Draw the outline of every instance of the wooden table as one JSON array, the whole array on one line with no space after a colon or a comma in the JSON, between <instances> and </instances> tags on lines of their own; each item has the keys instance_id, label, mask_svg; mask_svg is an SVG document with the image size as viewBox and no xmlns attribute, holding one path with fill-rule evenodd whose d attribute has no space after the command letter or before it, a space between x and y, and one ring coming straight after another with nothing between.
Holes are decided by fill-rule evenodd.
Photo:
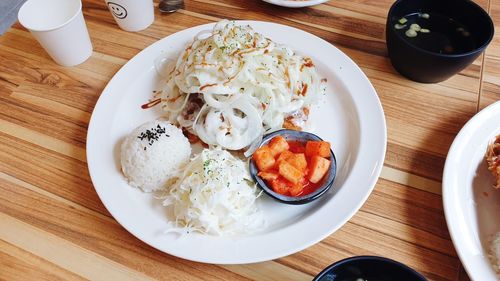
<instances>
[{"instance_id":1,"label":"wooden table","mask_svg":"<svg viewBox=\"0 0 500 281\"><path fill-rule=\"evenodd\" d=\"M83 10L95 51L88 61L76 67L60 67L54 63L26 30L17 24L0 38L0 280L74 280L81 279L126 280L158 279L171 280L309 280L330 263L355 255L379 255L394 258L418 270L431 280L468 280L454 249L446 226L441 199L441 179L446 155L452 141L462 126L480 109L500 98L500 35L496 36L486 53L460 74L440 84L418 84L405 79L395 72L387 58L384 34L386 15L392 0L336 0L310 8L290 9L275 6L256 0L187 0L185 9L165 16L157 12L154 24L143 32L129 33L118 28L102 0L88 0L83 2ZM388 128L388 145L384 168L375 189L360 211L339 230L321 242L301 252L276 260L256 264L231 266L203 264L180 259L151 248L130 234L113 219L99 199L89 177L85 156L86 133L91 113L100 94L112 76L135 54L157 40L185 28L219 20L224 18L272 21L296 27L317 35L338 47L355 61L368 76L376 89L384 107ZM500 22L500 2L495 0L479 0L479 4L489 11L495 20Z\"/></svg>"}]
</instances>

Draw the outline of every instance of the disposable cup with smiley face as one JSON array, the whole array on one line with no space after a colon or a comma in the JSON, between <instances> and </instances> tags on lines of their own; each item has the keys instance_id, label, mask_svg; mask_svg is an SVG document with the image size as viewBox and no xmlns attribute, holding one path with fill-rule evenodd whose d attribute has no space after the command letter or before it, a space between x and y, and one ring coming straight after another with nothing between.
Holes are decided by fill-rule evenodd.
<instances>
[{"instance_id":1,"label":"disposable cup with smiley face","mask_svg":"<svg viewBox=\"0 0 500 281\"><path fill-rule=\"evenodd\" d=\"M139 31L144 29L151 25L154 20L154 11L153 0L105 0L108 8L115 20L121 29L128 31Z\"/></svg>"}]
</instances>

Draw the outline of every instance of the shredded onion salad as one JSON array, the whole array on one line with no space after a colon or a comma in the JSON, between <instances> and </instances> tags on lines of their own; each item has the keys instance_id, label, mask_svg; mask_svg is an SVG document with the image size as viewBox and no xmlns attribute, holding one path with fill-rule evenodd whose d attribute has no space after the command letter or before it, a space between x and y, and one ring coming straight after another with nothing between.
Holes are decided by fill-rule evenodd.
<instances>
[{"instance_id":1,"label":"shredded onion salad","mask_svg":"<svg viewBox=\"0 0 500 281\"><path fill-rule=\"evenodd\" d=\"M276 43L256 32L249 26L239 26L231 21L223 20L215 25L213 30L198 34L194 40L181 54L175 64L170 66L170 71L166 75L166 88L157 94L156 98L160 100L170 122L185 128L191 133L196 135L206 144L217 145L230 150L238 150L247 147L265 132L288 126L299 130L305 125L309 112L309 107L317 98L318 94L324 90L323 81L318 77L312 59L294 53L290 48Z\"/></svg>"},{"instance_id":2,"label":"shredded onion salad","mask_svg":"<svg viewBox=\"0 0 500 281\"><path fill-rule=\"evenodd\" d=\"M165 232L171 232L178 233L182 235L194 232L216 235L228 235L253 233L266 227L262 212L257 209L256 200L260 195L251 179L245 162L232 156L229 152L220 148L205 149L192 159L177 182L172 186L169 193L163 201L163 206L172 206L176 224Z\"/></svg>"}]
</instances>

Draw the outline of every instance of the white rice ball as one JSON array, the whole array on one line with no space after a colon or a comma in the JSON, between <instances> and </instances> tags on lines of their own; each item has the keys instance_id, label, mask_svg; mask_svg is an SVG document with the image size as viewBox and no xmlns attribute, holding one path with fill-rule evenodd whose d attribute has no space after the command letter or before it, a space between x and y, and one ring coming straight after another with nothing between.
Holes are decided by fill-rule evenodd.
<instances>
[{"instance_id":1,"label":"white rice ball","mask_svg":"<svg viewBox=\"0 0 500 281\"><path fill-rule=\"evenodd\" d=\"M122 171L128 180L130 185L141 188L143 191L148 192L163 189L171 183L181 169L189 160L191 152L191 148L189 142L180 129L165 121L155 120L157 121L148 122L140 126L133 131L126 137L121 146L121 159Z\"/></svg>"}]
</instances>

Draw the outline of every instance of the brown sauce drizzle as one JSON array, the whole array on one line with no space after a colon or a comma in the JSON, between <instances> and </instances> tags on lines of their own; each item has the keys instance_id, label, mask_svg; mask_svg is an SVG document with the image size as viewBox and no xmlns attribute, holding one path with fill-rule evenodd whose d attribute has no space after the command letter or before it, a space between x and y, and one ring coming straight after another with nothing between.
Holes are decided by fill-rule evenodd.
<instances>
[{"instance_id":1,"label":"brown sauce drizzle","mask_svg":"<svg viewBox=\"0 0 500 281\"><path fill-rule=\"evenodd\" d=\"M147 109L153 107L157 105L161 102L161 98L157 98L159 99L156 99L142 105L141 106L142 109Z\"/></svg>"},{"instance_id":2,"label":"brown sauce drizzle","mask_svg":"<svg viewBox=\"0 0 500 281\"><path fill-rule=\"evenodd\" d=\"M216 83L212 84L207 84L203 86L200 87L200 91L202 91L206 88L210 87L215 86L218 84Z\"/></svg>"},{"instance_id":3,"label":"brown sauce drizzle","mask_svg":"<svg viewBox=\"0 0 500 281\"><path fill-rule=\"evenodd\" d=\"M302 85L303 87L301 92L300 95L305 96L307 92L308 88L308 84L302 82Z\"/></svg>"},{"instance_id":4,"label":"brown sauce drizzle","mask_svg":"<svg viewBox=\"0 0 500 281\"><path fill-rule=\"evenodd\" d=\"M288 68L287 69L286 67L285 72L284 74L287 82L287 87L290 88L291 88L291 84L289 75Z\"/></svg>"},{"instance_id":5,"label":"brown sauce drizzle","mask_svg":"<svg viewBox=\"0 0 500 281\"><path fill-rule=\"evenodd\" d=\"M306 58L305 61L305 63L301 65L300 70L302 72L304 67L313 67L314 65L311 59L310 58Z\"/></svg>"}]
</instances>

